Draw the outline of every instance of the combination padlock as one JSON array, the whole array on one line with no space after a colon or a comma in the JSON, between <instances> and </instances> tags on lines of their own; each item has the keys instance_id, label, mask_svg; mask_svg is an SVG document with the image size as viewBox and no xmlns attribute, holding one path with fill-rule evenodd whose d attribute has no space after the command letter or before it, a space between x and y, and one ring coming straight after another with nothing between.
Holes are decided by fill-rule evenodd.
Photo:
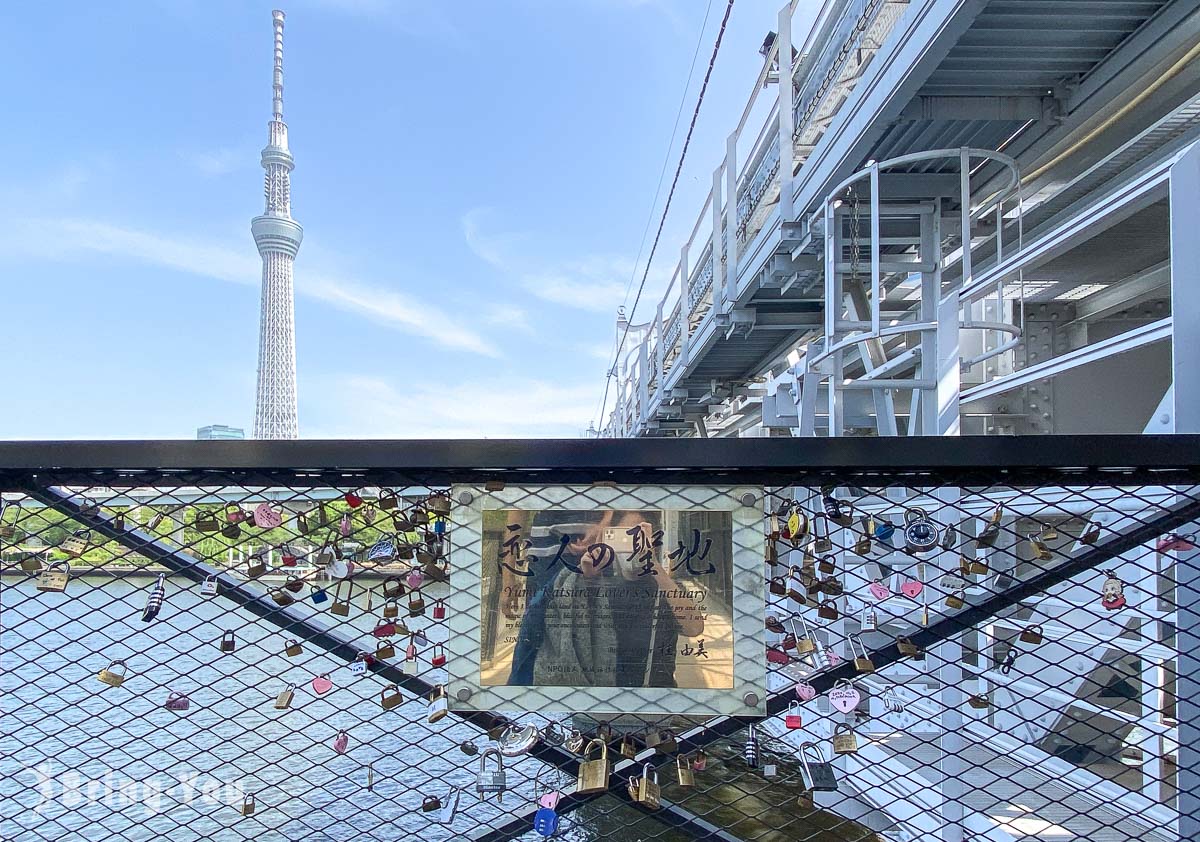
<instances>
[{"instance_id":1,"label":"combination padlock","mask_svg":"<svg viewBox=\"0 0 1200 842\"><path fill-rule=\"evenodd\" d=\"M939 539L939 529L923 509L913 508L905 511L904 518L904 534L906 550L911 553L925 553L937 548Z\"/></svg>"}]
</instances>

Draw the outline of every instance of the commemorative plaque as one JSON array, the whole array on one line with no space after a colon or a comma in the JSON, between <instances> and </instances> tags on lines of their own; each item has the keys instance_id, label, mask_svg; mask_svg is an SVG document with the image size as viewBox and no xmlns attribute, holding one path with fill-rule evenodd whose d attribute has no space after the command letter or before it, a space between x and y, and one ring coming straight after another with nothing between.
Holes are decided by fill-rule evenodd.
<instances>
[{"instance_id":1,"label":"commemorative plaque","mask_svg":"<svg viewBox=\"0 0 1200 842\"><path fill-rule=\"evenodd\" d=\"M567 710L586 713L746 714L762 711L765 679L762 574L762 489L703 487L555 487L508 488L492 492L472 487L455 488L455 545L450 561L466 585L451 592L450 687L451 706L460 710Z\"/></svg>"}]
</instances>

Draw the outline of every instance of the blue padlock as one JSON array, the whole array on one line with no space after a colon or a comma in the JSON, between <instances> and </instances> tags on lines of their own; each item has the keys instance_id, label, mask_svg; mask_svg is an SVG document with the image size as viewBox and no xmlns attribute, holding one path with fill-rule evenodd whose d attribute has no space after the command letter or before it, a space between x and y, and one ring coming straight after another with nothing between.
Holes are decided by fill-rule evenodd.
<instances>
[{"instance_id":1,"label":"blue padlock","mask_svg":"<svg viewBox=\"0 0 1200 842\"><path fill-rule=\"evenodd\" d=\"M314 603L322 603L328 600L328 593L324 588L313 585L312 586L311 598Z\"/></svg>"},{"instance_id":2,"label":"blue padlock","mask_svg":"<svg viewBox=\"0 0 1200 842\"><path fill-rule=\"evenodd\" d=\"M533 821L533 827L536 832L543 837L548 838L554 835L558 829L559 821L559 816L553 809L542 806L535 813Z\"/></svg>"},{"instance_id":3,"label":"blue padlock","mask_svg":"<svg viewBox=\"0 0 1200 842\"><path fill-rule=\"evenodd\" d=\"M893 546L891 540L895 532L895 526L886 521L881 520L876 524L875 533L875 538L881 543L889 547Z\"/></svg>"},{"instance_id":4,"label":"blue padlock","mask_svg":"<svg viewBox=\"0 0 1200 842\"><path fill-rule=\"evenodd\" d=\"M446 521L443 519L436 519L433 524L433 530L436 535L443 535L446 531Z\"/></svg>"}]
</instances>

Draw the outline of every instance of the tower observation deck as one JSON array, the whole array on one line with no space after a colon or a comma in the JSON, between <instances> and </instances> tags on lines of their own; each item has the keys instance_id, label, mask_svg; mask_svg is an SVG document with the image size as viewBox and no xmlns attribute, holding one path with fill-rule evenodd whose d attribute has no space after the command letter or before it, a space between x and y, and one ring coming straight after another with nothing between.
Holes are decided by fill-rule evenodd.
<instances>
[{"instance_id":1,"label":"tower observation deck","mask_svg":"<svg viewBox=\"0 0 1200 842\"><path fill-rule=\"evenodd\" d=\"M272 13L274 34L274 52L272 117L268 124L268 143L261 154L264 177L265 212L251 221L251 230L262 261L261 309L254 435L255 439L294 439L298 437L296 382L293 274L294 261L303 237L303 228L291 217L290 196L290 174L295 164L288 146L287 124L283 121L283 46L284 12L275 9Z\"/></svg>"}]
</instances>

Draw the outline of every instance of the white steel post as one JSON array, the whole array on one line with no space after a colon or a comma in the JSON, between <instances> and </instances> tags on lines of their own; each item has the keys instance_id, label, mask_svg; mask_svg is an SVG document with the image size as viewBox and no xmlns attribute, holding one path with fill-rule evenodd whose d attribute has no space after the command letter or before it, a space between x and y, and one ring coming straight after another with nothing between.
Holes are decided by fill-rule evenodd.
<instances>
[{"instance_id":1,"label":"white steel post","mask_svg":"<svg viewBox=\"0 0 1200 842\"><path fill-rule=\"evenodd\" d=\"M737 178L737 143L738 135L736 131L728 137L725 163L726 183L726 225L728 241L728 254L726 267L725 304L720 312L729 312L736 297L738 254L737 219L738 211Z\"/></svg>"},{"instance_id":2,"label":"white steel post","mask_svg":"<svg viewBox=\"0 0 1200 842\"><path fill-rule=\"evenodd\" d=\"M779 211L781 224L791 222L794 216L793 199L794 150L792 137L794 129L794 88L792 78L793 50L791 32L792 3L788 3L779 11L778 32L776 40L779 55L778 108L779 177L780 192Z\"/></svg>"},{"instance_id":3,"label":"white steel post","mask_svg":"<svg viewBox=\"0 0 1200 842\"><path fill-rule=\"evenodd\" d=\"M1171 167L1169 180L1170 190L1170 256L1172 331L1172 375L1174 406L1172 413L1175 433L1200 433L1200 367L1195 363L1200 357L1200 237L1196 236L1196 222L1200 215L1200 144L1195 144Z\"/></svg>"},{"instance_id":4,"label":"white steel post","mask_svg":"<svg viewBox=\"0 0 1200 842\"><path fill-rule=\"evenodd\" d=\"M678 362L685 365L690 361L690 326L691 306L689 302L690 285L689 281L688 246L686 242L681 248L681 254L678 269L679 274L680 326L680 353L678 357Z\"/></svg>"},{"instance_id":5,"label":"white steel post","mask_svg":"<svg viewBox=\"0 0 1200 842\"><path fill-rule=\"evenodd\" d=\"M711 200L712 228L711 249L713 256L712 302L715 310L719 297L727 297L728 293L725 288L726 269L721 262L721 258L724 247L724 241L722 219L722 179L724 168L723 164L714 170Z\"/></svg>"}]
</instances>

